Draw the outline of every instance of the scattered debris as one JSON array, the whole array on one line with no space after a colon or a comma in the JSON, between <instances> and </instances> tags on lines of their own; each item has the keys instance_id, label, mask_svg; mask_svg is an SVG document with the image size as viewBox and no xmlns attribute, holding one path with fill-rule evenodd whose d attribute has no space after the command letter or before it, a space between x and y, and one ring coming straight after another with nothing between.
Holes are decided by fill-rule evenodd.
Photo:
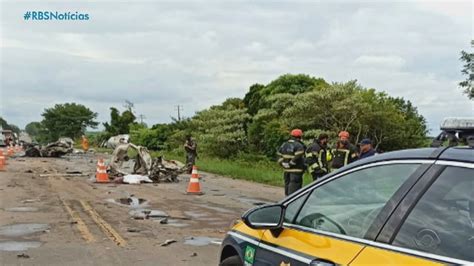
<instances>
[{"instance_id":1,"label":"scattered debris","mask_svg":"<svg viewBox=\"0 0 474 266\"><path fill-rule=\"evenodd\" d=\"M194 251L191 255L190 253L190 257L196 257L197 255L196 251L195 253Z\"/></svg>"},{"instance_id":2,"label":"scattered debris","mask_svg":"<svg viewBox=\"0 0 474 266\"><path fill-rule=\"evenodd\" d=\"M165 218L160 220L159 223L162 224L168 224L168 218L167 217Z\"/></svg>"},{"instance_id":3,"label":"scattered debris","mask_svg":"<svg viewBox=\"0 0 474 266\"><path fill-rule=\"evenodd\" d=\"M74 170L70 170L65 172L67 173L65 174L78 174L76 175L80 174L83 174L82 171Z\"/></svg>"},{"instance_id":4,"label":"scattered debris","mask_svg":"<svg viewBox=\"0 0 474 266\"><path fill-rule=\"evenodd\" d=\"M135 210L131 210L129 213L132 217L133 218L137 220L153 219L157 219L157 218L161 219L169 217L165 212L159 210L139 209L133 209Z\"/></svg>"},{"instance_id":5,"label":"scattered debris","mask_svg":"<svg viewBox=\"0 0 474 266\"><path fill-rule=\"evenodd\" d=\"M27 259L31 257L30 256L24 253L20 254L19 255L18 253L17 258L23 258Z\"/></svg>"},{"instance_id":6,"label":"scattered debris","mask_svg":"<svg viewBox=\"0 0 474 266\"><path fill-rule=\"evenodd\" d=\"M169 239L167 240L160 245L163 246L167 246L173 243L176 243L177 241L173 239Z\"/></svg>"},{"instance_id":7,"label":"scattered debris","mask_svg":"<svg viewBox=\"0 0 474 266\"><path fill-rule=\"evenodd\" d=\"M140 232L140 230L135 228L129 228L128 227L127 232L136 233Z\"/></svg>"},{"instance_id":8,"label":"scattered debris","mask_svg":"<svg viewBox=\"0 0 474 266\"><path fill-rule=\"evenodd\" d=\"M34 172L30 169L28 170L26 170L25 173L32 173Z\"/></svg>"},{"instance_id":9,"label":"scattered debris","mask_svg":"<svg viewBox=\"0 0 474 266\"><path fill-rule=\"evenodd\" d=\"M130 174L132 175L126 175L124 176L122 181L123 183L132 184L138 184L146 182L147 183L152 183L153 181L147 176L140 175L134 174Z\"/></svg>"}]
</instances>

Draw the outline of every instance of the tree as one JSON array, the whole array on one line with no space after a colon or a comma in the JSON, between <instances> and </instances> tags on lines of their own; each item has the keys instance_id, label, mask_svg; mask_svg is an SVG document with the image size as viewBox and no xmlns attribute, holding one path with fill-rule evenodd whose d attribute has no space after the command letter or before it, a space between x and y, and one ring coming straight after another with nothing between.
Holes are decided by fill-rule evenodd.
<instances>
[{"instance_id":1,"label":"tree","mask_svg":"<svg viewBox=\"0 0 474 266\"><path fill-rule=\"evenodd\" d=\"M18 134L20 133L20 130L18 126L11 124L9 124L6 120L1 117L0 118L0 125L3 129L10 130Z\"/></svg>"},{"instance_id":2,"label":"tree","mask_svg":"<svg viewBox=\"0 0 474 266\"><path fill-rule=\"evenodd\" d=\"M111 115L110 125L108 122L104 123L103 124L105 128L105 130L108 134L109 137L114 136L120 134L128 134L130 131L130 125L135 124L136 124L135 119L136 121L136 118L131 109L131 107L124 111L120 114L119 110L113 107L110 108L111 112L110 117Z\"/></svg>"},{"instance_id":3,"label":"tree","mask_svg":"<svg viewBox=\"0 0 474 266\"><path fill-rule=\"evenodd\" d=\"M69 137L74 139L84 134L87 127L96 128L98 124L95 120L98 114L83 105L74 103L66 103L64 104L57 104L52 108L46 108L42 114L43 118L41 124L45 131L44 139L47 141L54 141L61 137Z\"/></svg>"},{"instance_id":4,"label":"tree","mask_svg":"<svg viewBox=\"0 0 474 266\"><path fill-rule=\"evenodd\" d=\"M467 76L465 80L460 82L459 84L463 89L464 87L464 92L468 97L470 99L474 99L474 89L473 85L474 75L474 53L470 53L463 51L461 51L461 55L460 60L464 63L463 68L461 71L462 74ZM474 40L472 40L471 43L471 47L474 47Z\"/></svg>"},{"instance_id":5,"label":"tree","mask_svg":"<svg viewBox=\"0 0 474 266\"><path fill-rule=\"evenodd\" d=\"M343 83L334 83L330 87L317 91L313 91L297 95L292 105L283 112L282 119L289 128L299 127L306 131L316 129L336 134L341 130L346 130L350 132L354 143L358 142L363 138L367 137L373 140L375 146L386 151L407 148L421 147L425 143L427 131L425 120L410 103L401 98L393 98L382 92L377 92L373 89L365 89L354 81Z\"/></svg>"},{"instance_id":6,"label":"tree","mask_svg":"<svg viewBox=\"0 0 474 266\"><path fill-rule=\"evenodd\" d=\"M247 140L244 126L250 117L247 112L242 100L234 98L225 101L224 105L214 106L206 110L198 112L193 118L191 122L196 130L195 134L198 138L200 150L204 150L208 154L224 158L228 158L236 154L240 151L245 151Z\"/></svg>"},{"instance_id":7,"label":"tree","mask_svg":"<svg viewBox=\"0 0 474 266\"><path fill-rule=\"evenodd\" d=\"M41 122L30 122L25 126L25 130L30 136L30 137L34 138L40 135L44 130L42 126Z\"/></svg>"},{"instance_id":8,"label":"tree","mask_svg":"<svg viewBox=\"0 0 474 266\"><path fill-rule=\"evenodd\" d=\"M253 116L257 113L260 107L262 96L262 92L261 92L265 87L264 85L260 84L255 84L250 87L243 100L244 103L247 109L249 114Z\"/></svg>"},{"instance_id":9,"label":"tree","mask_svg":"<svg viewBox=\"0 0 474 266\"><path fill-rule=\"evenodd\" d=\"M267 85L265 87L262 91L262 96L267 96L276 94L283 93L297 94L307 92L316 88L323 88L329 86L324 79L312 77L308 75L302 74L292 75L294 74L286 74L281 76Z\"/></svg>"}]
</instances>

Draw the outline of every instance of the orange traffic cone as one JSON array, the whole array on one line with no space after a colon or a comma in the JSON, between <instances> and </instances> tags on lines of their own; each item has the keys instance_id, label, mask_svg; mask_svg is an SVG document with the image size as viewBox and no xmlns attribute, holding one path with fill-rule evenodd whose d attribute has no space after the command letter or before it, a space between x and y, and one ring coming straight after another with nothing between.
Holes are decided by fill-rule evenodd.
<instances>
[{"instance_id":1,"label":"orange traffic cone","mask_svg":"<svg viewBox=\"0 0 474 266\"><path fill-rule=\"evenodd\" d=\"M193 173L189 181L189 183L187 189L186 194L201 195L203 194L200 187L199 178L197 172L197 168L193 167Z\"/></svg>"},{"instance_id":2,"label":"orange traffic cone","mask_svg":"<svg viewBox=\"0 0 474 266\"><path fill-rule=\"evenodd\" d=\"M100 171L99 170L99 167L105 165L103 158L99 158L97 164L96 172Z\"/></svg>"},{"instance_id":3,"label":"orange traffic cone","mask_svg":"<svg viewBox=\"0 0 474 266\"><path fill-rule=\"evenodd\" d=\"M9 146L7 151L7 155L10 157L11 157L15 154L14 153L13 147Z\"/></svg>"},{"instance_id":4,"label":"orange traffic cone","mask_svg":"<svg viewBox=\"0 0 474 266\"><path fill-rule=\"evenodd\" d=\"M5 157L3 154L3 150L0 149L0 171L5 171L6 158Z\"/></svg>"},{"instance_id":5,"label":"orange traffic cone","mask_svg":"<svg viewBox=\"0 0 474 266\"><path fill-rule=\"evenodd\" d=\"M96 183L108 183L110 182L107 171L107 168L103 162L103 159L99 159L98 164L98 166L96 174Z\"/></svg>"},{"instance_id":6,"label":"orange traffic cone","mask_svg":"<svg viewBox=\"0 0 474 266\"><path fill-rule=\"evenodd\" d=\"M198 173L197 166L194 165L192 168L192 177L196 178L200 178Z\"/></svg>"}]
</instances>

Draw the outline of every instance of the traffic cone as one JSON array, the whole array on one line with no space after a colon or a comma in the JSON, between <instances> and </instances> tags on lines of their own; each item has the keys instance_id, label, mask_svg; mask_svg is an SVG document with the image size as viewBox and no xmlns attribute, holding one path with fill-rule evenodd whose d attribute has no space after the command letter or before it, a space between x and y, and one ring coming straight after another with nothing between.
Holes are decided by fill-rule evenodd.
<instances>
[{"instance_id":1,"label":"traffic cone","mask_svg":"<svg viewBox=\"0 0 474 266\"><path fill-rule=\"evenodd\" d=\"M200 178L198 172L197 167L195 164L192 168L192 177L196 178Z\"/></svg>"},{"instance_id":2,"label":"traffic cone","mask_svg":"<svg viewBox=\"0 0 474 266\"><path fill-rule=\"evenodd\" d=\"M13 147L9 146L7 151L7 155L10 157L11 157L15 154L14 153Z\"/></svg>"},{"instance_id":3,"label":"traffic cone","mask_svg":"<svg viewBox=\"0 0 474 266\"><path fill-rule=\"evenodd\" d=\"M199 179L197 172L197 167L196 170L193 166L193 172L196 171L196 173L193 173L189 181L189 183L187 189L186 194L198 195L202 195L203 193L200 186Z\"/></svg>"},{"instance_id":4,"label":"traffic cone","mask_svg":"<svg viewBox=\"0 0 474 266\"><path fill-rule=\"evenodd\" d=\"M97 163L96 172L100 171L99 170L99 167L105 165L104 160L103 158L99 158Z\"/></svg>"},{"instance_id":5,"label":"traffic cone","mask_svg":"<svg viewBox=\"0 0 474 266\"><path fill-rule=\"evenodd\" d=\"M0 171L5 171L6 159L4 155L3 154L3 150L0 149Z\"/></svg>"},{"instance_id":6,"label":"traffic cone","mask_svg":"<svg viewBox=\"0 0 474 266\"><path fill-rule=\"evenodd\" d=\"M103 160L101 159L99 159L98 164L98 166L96 174L96 183L108 183L110 182L107 171L107 168L103 162Z\"/></svg>"}]
</instances>

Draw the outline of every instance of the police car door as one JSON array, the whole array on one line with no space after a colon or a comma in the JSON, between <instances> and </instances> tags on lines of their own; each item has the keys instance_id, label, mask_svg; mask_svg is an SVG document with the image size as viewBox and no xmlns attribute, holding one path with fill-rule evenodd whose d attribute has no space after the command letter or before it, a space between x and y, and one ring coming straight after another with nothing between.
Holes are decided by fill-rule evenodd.
<instances>
[{"instance_id":1,"label":"police car door","mask_svg":"<svg viewBox=\"0 0 474 266\"><path fill-rule=\"evenodd\" d=\"M392 198L400 197L424 171L428 166L414 161L405 163L395 162L385 162L362 166L348 171L327 179L315 184L313 188L301 191L286 201L285 223L283 229L279 232L267 230L263 235L255 257L256 265L314 265L349 264L365 246L364 241L366 242L374 228L374 224L380 223L380 216Z\"/></svg>"}]
</instances>

